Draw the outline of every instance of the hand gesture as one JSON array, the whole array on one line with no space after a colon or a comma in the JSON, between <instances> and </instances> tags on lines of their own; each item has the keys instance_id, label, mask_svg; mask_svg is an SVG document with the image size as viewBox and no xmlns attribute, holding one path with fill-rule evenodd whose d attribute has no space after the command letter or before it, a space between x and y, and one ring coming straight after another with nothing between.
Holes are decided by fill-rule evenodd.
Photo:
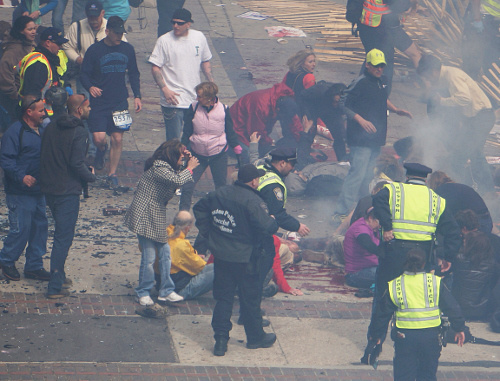
<instances>
[{"instance_id":1,"label":"hand gesture","mask_svg":"<svg viewBox=\"0 0 500 381\"><path fill-rule=\"evenodd\" d=\"M377 130L375 126L374 126L372 122L368 121L360 116L361 115L357 114L356 115L354 118L354 119L365 131L369 133L373 133L377 132Z\"/></svg>"},{"instance_id":2,"label":"hand gesture","mask_svg":"<svg viewBox=\"0 0 500 381\"><path fill-rule=\"evenodd\" d=\"M307 236L310 232L310 229L304 224L300 223L300 224L299 228L297 232L303 237Z\"/></svg>"},{"instance_id":3,"label":"hand gesture","mask_svg":"<svg viewBox=\"0 0 500 381\"><path fill-rule=\"evenodd\" d=\"M193 170L195 168L199 165L199 162L197 158L193 156L192 155L189 159L187 166L187 169Z\"/></svg>"},{"instance_id":4,"label":"hand gesture","mask_svg":"<svg viewBox=\"0 0 500 381\"><path fill-rule=\"evenodd\" d=\"M169 89L165 86L163 89L163 93L166 99L167 103L172 105L176 105L179 103L177 98L180 94L173 91Z\"/></svg>"},{"instance_id":5,"label":"hand gesture","mask_svg":"<svg viewBox=\"0 0 500 381\"><path fill-rule=\"evenodd\" d=\"M401 109L397 109L395 112L396 114L400 116L404 116L409 118L412 119L412 115L409 111Z\"/></svg>"},{"instance_id":6,"label":"hand gesture","mask_svg":"<svg viewBox=\"0 0 500 381\"><path fill-rule=\"evenodd\" d=\"M302 296L303 294L303 292L301 290L297 289L291 288L288 293L295 296Z\"/></svg>"},{"instance_id":7,"label":"hand gesture","mask_svg":"<svg viewBox=\"0 0 500 381\"><path fill-rule=\"evenodd\" d=\"M142 109L142 103L140 98L134 98L134 102L135 112L137 113L141 111Z\"/></svg>"},{"instance_id":8,"label":"hand gesture","mask_svg":"<svg viewBox=\"0 0 500 381\"><path fill-rule=\"evenodd\" d=\"M35 185L36 183L36 179L33 177L29 175L25 175L23 179L23 184L27 186L27 187L31 187Z\"/></svg>"},{"instance_id":9,"label":"hand gesture","mask_svg":"<svg viewBox=\"0 0 500 381\"><path fill-rule=\"evenodd\" d=\"M257 132L253 132L250 136L250 142L253 143L258 143L260 141L261 137L261 135Z\"/></svg>"},{"instance_id":10,"label":"hand gesture","mask_svg":"<svg viewBox=\"0 0 500 381\"><path fill-rule=\"evenodd\" d=\"M463 346L465 340L465 336L464 332L457 332L455 335L455 342L457 342L457 345L461 347Z\"/></svg>"},{"instance_id":11,"label":"hand gesture","mask_svg":"<svg viewBox=\"0 0 500 381\"><path fill-rule=\"evenodd\" d=\"M384 231L383 236L383 240L386 242L390 241L395 238L392 230L389 231Z\"/></svg>"},{"instance_id":12,"label":"hand gesture","mask_svg":"<svg viewBox=\"0 0 500 381\"><path fill-rule=\"evenodd\" d=\"M100 97L102 94L102 89L99 88L95 86L91 86L89 90L89 93L95 98Z\"/></svg>"}]
</instances>

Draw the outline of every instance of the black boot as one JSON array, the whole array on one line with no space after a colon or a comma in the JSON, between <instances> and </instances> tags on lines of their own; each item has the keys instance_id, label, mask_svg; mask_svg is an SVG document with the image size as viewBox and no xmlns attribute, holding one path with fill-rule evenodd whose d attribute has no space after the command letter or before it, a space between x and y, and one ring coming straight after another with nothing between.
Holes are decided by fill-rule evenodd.
<instances>
[{"instance_id":1,"label":"black boot","mask_svg":"<svg viewBox=\"0 0 500 381\"><path fill-rule=\"evenodd\" d=\"M215 336L215 340L216 340L214 347L214 355L217 356L224 356L227 350L227 344L229 339L223 336Z\"/></svg>"}]
</instances>

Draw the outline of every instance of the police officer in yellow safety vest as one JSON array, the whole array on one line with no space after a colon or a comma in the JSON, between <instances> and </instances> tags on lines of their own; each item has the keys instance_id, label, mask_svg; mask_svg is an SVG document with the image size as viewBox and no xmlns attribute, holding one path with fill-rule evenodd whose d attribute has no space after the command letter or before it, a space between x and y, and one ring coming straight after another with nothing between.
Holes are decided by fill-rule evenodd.
<instances>
[{"instance_id":1,"label":"police officer in yellow safety vest","mask_svg":"<svg viewBox=\"0 0 500 381\"><path fill-rule=\"evenodd\" d=\"M287 200L287 190L283 179L293 170L297 160L296 149L284 148L277 148L269 152L271 160L266 162L264 165L259 167L267 172L260 179L259 185L257 189L268 206L269 214L274 216L280 228L294 232L298 232L301 236L305 236L310 232L306 225L301 223L295 218L287 213L285 209L285 205Z\"/></svg>"},{"instance_id":2,"label":"police officer in yellow safety vest","mask_svg":"<svg viewBox=\"0 0 500 381\"><path fill-rule=\"evenodd\" d=\"M460 308L457 302L440 278L424 271L426 260L426 253L419 249L409 250L404 268L404 274L388 282L388 287L376 308L372 324L368 333L371 340L376 343L380 343L380 339L385 336L389 320L395 314L395 325L391 336L394 341L394 352L393 366L394 380L436 380L436 375L441 349L441 344L439 339L441 320L441 309L451 324L451 328L456 332L455 339L459 346L463 345L465 338L464 332L465 326L465 321Z\"/></svg>"},{"instance_id":3,"label":"police officer in yellow safety vest","mask_svg":"<svg viewBox=\"0 0 500 381\"><path fill-rule=\"evenodd\" d=\"M402 267L406 260L406 254L410 249L421 248L429 257L432 249L435 235L443 236L443 242L440 242L444 251L444 259L448 262L452 262L456 256L461 245L460 231L451 213L446 207L446 200L439 196L432 190L426 186L426 177L433 170L419 163L405 163L407 183L394 183L388 184L373 197L374 214L379 220L382 227L385 253L384 257L379 259L379 266L376 285L382 287L376 293L380 296L386 286L387 282L402 274Z\"/></svg>"},{"instance_id":4,"label":"police officer in yellow safety vest","mask_svg":"<svg viewBox=\"0 0 500 381\"><path fill-rule=\"evenodd\" d=\"M305 236L309 234L310 230L305 224L301 223L294 217L288 214L285 208L287 197L287 190L283 179L293 170L297 160L297 156L296 149L284 147L280 147L269 152L271 159L267 159L265 164L257 168L265 170L265 174L260 178L259 185L257 189L267 205L270 215L274 216L280 228L294 232L298 232L301 236ZM261 263L261 268L260 273L262 282L272 266L275 252L273 238L268 236L263 242L265 253L265 258Z\"/></svg>"},{"instance_id":5,"label":"police officer in yellow safety vest","mask_svg":"<svg viewBox=\"0 0 500 381\"><path fill-rule=\"evenodd\" d=\"M435 234L443 237L442 245L444 250L443 271L449 270L449 262L453 261L461 245L460 231L456 222L450 211L446 209L446 201L426 186L426 177L433 170L419 163L405 163L407 183L394 183L388 184L373 197L372 202L375 215L378 219L383 230L384 254L379 257L379 264L376 275L375 294L372 309L372 319L369 330L373 323L373 312L387 288L387 282L403 274L403 266L406 261L407 254L410 250L417 249L423 250L429 259L433 246ZM370 341L365 350L365 355L361 361L365 363L370 347ZM381 342L385 340L385 335L381 337Z\"/></svg>"},{"instance_id":6,"label":"police officer in yellow safety vest","mask_svg":"<svg viewBox=\"0 0 500 381\"><path fill-rule=\"evenodd\" d=\"M61 45L68 41L59 29L53 27L49 27L42 32L40 38L40 42L36 49L24 57L18 65L18 69L20 76L20 88L19 93L22 97L29 94L37 96L43 99L46 91L53 85L60 85L60 74L57 69L60 65L59 52Z\"/></svg>"}]
</instances>

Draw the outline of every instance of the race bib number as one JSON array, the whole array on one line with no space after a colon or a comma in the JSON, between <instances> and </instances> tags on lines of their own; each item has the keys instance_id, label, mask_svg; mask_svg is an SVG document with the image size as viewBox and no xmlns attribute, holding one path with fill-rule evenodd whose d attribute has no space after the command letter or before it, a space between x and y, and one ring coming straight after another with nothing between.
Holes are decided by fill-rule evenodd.
<instances>
[{"instance_id":1,"label":"race bib number","mask_svg":"<svg viewBox=\"0 0 500 381\"><path fill-rule=\"evenodd\" d=\"M117 128L123 131L128 131L130 128L132 123L132 119L130 114L128 110L125 110L121 111L114 111L112 115L114 124Z\"/></svg>"}]
</instances>

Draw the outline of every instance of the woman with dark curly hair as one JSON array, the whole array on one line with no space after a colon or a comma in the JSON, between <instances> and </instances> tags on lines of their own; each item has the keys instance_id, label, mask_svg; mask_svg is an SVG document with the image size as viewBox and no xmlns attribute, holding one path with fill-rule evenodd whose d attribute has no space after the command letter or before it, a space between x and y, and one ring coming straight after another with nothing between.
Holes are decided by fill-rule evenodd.
<instances>
[{"instance_id":1,"label":"woman with dark curly hair","mask_svg":"<svg viewBox=\"0 0 500 381\"><path fill-rule=\"evenodd\" d=\"M20 60L35 48L35 39L37 26L31 17L25 16L21 16L15 21L8 37L2 43L3 54L0 63L0 104L7 111L11 124L18 119L16 112L18 101L18 94L20 83L18 74L16 68Z\"/></svg>"},{"instance_id":2,"label":"woman with dark curly hair","mask_svg":"<svg viewBox=\"0 0 500 381\"><path fill-rule=\"evenodd\" d=\"M139 284L135 290L140 304L144 306L149 306L154 304L149 292L155 283L155 278L153 266L155 261L156 251L158 254L161 279L158 301L178 302L184 299L173 291L175 286L170 276L171 261L170 256L170 249L168 244L166 206L168 202L174 195L176 190L189 181L193 181L192 172L199 164L198 160L185 148L178 139L172 139L159 146L152 156L145 163L145 171L140 179L131 205L125 217L125 225L138 236L139 244L142 254L139 277ZM184 158L188 160L184 169L183 162Z\"/></svg>"}]
</instances>

